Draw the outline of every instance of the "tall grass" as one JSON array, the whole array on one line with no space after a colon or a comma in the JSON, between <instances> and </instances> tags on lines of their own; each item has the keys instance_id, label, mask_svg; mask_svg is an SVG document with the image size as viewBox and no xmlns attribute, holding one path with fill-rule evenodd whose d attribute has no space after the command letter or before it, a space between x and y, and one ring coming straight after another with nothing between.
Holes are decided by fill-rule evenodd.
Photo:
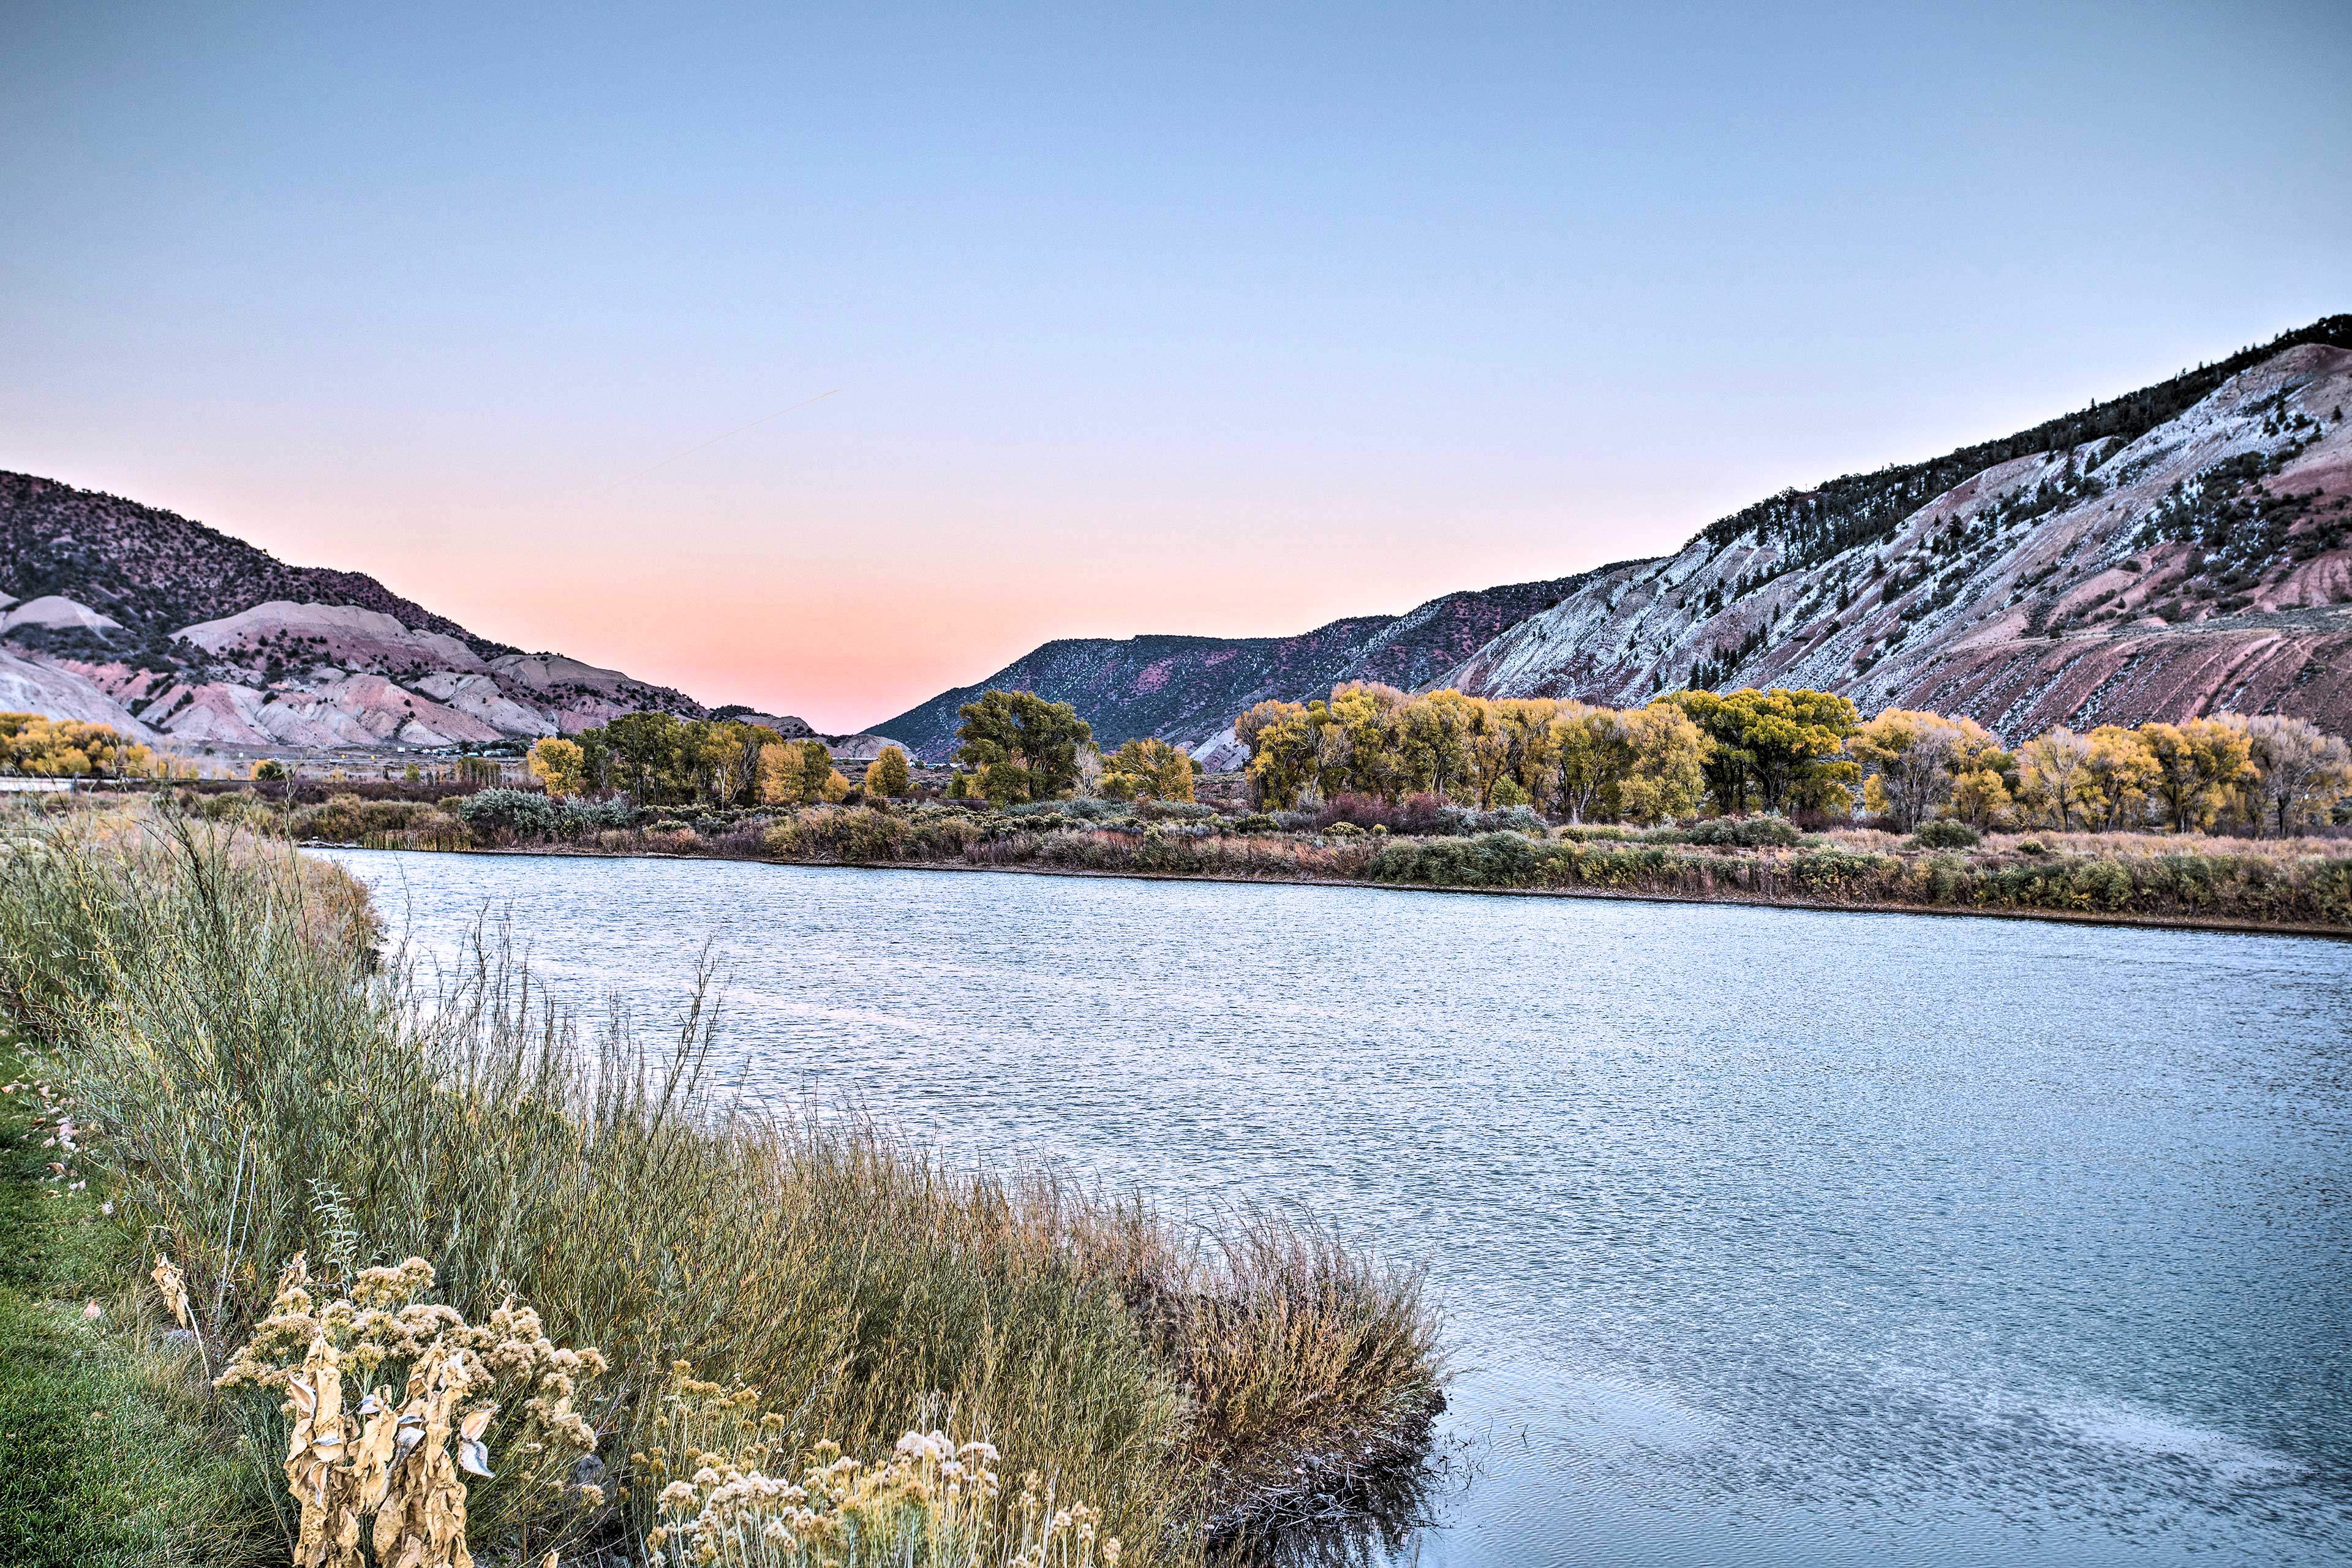
<instances>
[{"instance_id":1,"label":"tall grass","mask_svg":"<svg viewBox=\"0 0 2352 1568\"><path fill-rule=\"evenodd\" d=\"M594 1411L611 1465L640 1445L674 1360L758 1390L796 1441L878 1450L941 1403L1020 1469L1037 1468L1096 1506L1138 1563L1194 1556L1212 1530L1265 1514L1325 1453L1407 1453L1439 1399L1433 1327L1411 1274L1373 1266L1315 1230L1261 1215L1206 1237L1036 1173L994 1176L950 1168L862 1120L760 1112L715 1091L708 1069L719 1016L698 991L675 1034L651 1044L622 1006L587 1030L547 998L496 932L478 932L467 964L425 987L399 962L374 963L365 897L339 871L232 828L165 816L18 816L0 826L0 1000L29 1024L105 1150L126 1208L185 1263L206 1338L226 1345L250 1324L294 1253L345 1271L421 1255L439 1269L442 1298L471 1317L514 1292L538 1307L559 1342L599 1347L613 1363ZM574 1536L625 1528L615 1504L565 1526Z\"/></svg>"}]
</instances>

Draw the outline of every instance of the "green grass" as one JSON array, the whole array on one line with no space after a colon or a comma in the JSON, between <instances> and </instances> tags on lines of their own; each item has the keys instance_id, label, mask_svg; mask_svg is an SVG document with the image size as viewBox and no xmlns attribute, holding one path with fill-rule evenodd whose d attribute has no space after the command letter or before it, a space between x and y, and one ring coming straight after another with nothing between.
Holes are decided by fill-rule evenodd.
<instances>
[{"instance_id":1,"label":"green grass","mask_svg":"<svg viewBox=\"0 0 2352 1568\"><path fill-rule=\"evenodd\" d=\"M510 1291L539 1309L558 1342L602 1350L614 1367L583 1398L618 1484L604 1514L488 1489L470 1505L478 1549L607 1544L650 1521L651 1487L617 1506L677 1358L710 1378L755 1385L798 1446L828 1439L873 1457L942 1402L964 1431L987 1435L1013 1475L1035 1468L1100 1510L1135 1563L1196 1561L1212 1521L1234 1521L1271 1505L1308 1459L1390 1449L1407 1461L1438 1395L1435 1327L1412 1273L1371 1263L1307 1224L1260 1215L1204 1232L1035 1173L955 1169L865 1121L732 1104L706 1080L716 1015L698 999L672 1040L646 1042L625 1010L583 1031L494 939L477 943L471 963L428 991L373 953L364 896L342 873L268 840L137 812L0 821L0 1004L38 1033L79 1116L100 1127L125 1213L185 1266L216 1363L267 1307L273 1281L298 1250L329 1279L417 1254L439 1269L441 1298L476 1321Z\"/></svg>"},{"instance_id":2,"label":"green grass","mask_svg":"<svg viewBox=\"0 0 2352 1568\"><path fill-rule=\"evenodd\" d=\"M41 1181L53 1156L21 1092L0 1099L0 1562L19 1568L169 1568L262 1562L277 1543L250 1467L233 1445L212 1436L202 1370L193 1351L161 1347L139 1305L135 1256L123 1228L101 1217L88 1193L56 1195L62 1184ZM0 1081L15 1081L26 1072L21 1053L11 1044L0 1046ZM103 1317L92 1323L83 1310L94 1300Z\"/></svg>"}]
</instances>

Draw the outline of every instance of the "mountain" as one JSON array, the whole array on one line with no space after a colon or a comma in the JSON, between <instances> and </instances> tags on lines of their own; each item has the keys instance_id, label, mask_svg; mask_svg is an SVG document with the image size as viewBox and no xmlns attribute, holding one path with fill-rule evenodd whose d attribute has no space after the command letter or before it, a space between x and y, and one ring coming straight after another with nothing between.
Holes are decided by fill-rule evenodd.
<instances>
[{"instance_id":1,"label":"mountain","mask_svg":"<svg viewBox=\"0 0 2352 1568\"><path fill-rule=\"evenodd\" d=\"M953 748L958 708L989 689L1023 689L1073 705L1093 724L1097 742L1108 749L1134 737L1156 736L1198 749L1215 765L1234 718L1258 700L1319 697L1342 679L1375 680L1409 688L1435 678L1482 647L1503 629L1557 602L1585 580L1572 577L1445 595L1402 615L1348 618L1287 637L1238 638L1146 635L1125 639L1065 639L1045 644L977 684L948 691L874 728L926 761L943 761Z\"/></svg>"},{"instance_id":2,"label":"mountain","mask_svg":"<svg viewBox=\"0 0 2352 1568\"><path fill-rule=\"evenodd\" d=\"M2052 725L2172 720L2219 709L2298 713L2338 732L2352 729L2352 317L2336 317L2231 359L1997 442L1774 497L1715 523L1673 557L1603 571L1556 605L1509 628L1439 681L1487 696L1568 696L1620 705L1684 686L1803 685L1844 692L1866 711L1902 706L1969 714L2011 738Z\"/></svg>"},{"instance_id":3,"label":"mountain","mask_svg":"<svg viewBox=\"0 0 2352 1568\"><path fill-rule=\"evenodd\" d=\"M577 732L618 714L647 708L698 718L706 710L686 694L552 653L529 654L479 637L360 574L288 565L252 545L178 514L26 475L0 472L0 706L100 721L184 743L255 748L431 747Z\"/></svg>"},{"instance_id":4,"label":"mountain","mask_svg":"<svg viewBox=\"0 0 2352 1568\"><path fill-rule=\"evenodd\" d=\"M2220 362L2003 438L1768 498L1708 526L1675 555L1621 563L1570 578L1435 599L1403 616L1342 620L1292 639L1218 639L1169 636L1048 643L992 676L877 726L932 759L950 749L958 705L990 687L1026 689L1074 704L1107 743L1146 733L1185 744L1212 767L1236 763L1230 721L1256 700L1318 697L1342 679L1628 705L1684 686L1806 685L1846 693L1867 712L1899 705L1968 714L2012 737L2048 726L2179 718L2218 709L2299 713L2339 733L2352 729L2352 316L2334 316Z\"/></svg>"}]
</instances>

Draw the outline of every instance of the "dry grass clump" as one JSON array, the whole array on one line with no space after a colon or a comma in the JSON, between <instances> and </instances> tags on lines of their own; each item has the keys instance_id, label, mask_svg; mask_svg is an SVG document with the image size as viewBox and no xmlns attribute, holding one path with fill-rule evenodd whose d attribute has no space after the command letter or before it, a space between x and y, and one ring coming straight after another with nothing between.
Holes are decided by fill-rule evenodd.
<instances>
[{"instance_id":1,"label":"dry grass clump","mask_svg":"<svg viewBox=\"0 0 2352 1568\"><path fill-rule=\"evenodd\" d=\"M852 1454L881 1453L941 1400L1020 1466L1090 1501L1135 1562L1181 1559L1196 1550L1211 1515L1259 1497L1328 1443L1357 1450L1411 1442L1437 1396L1430 1324L1408 1276L1376 1271L1326 1238L1262 1219L1221 1246L1180 1236L1133 1204L1105 1203L1042 1175L1006 1180L947 1168L860 1121L761 1114L713 1092L705 1074L717 1016L698 997L667 1046L647 1045L622 1006L583 1036L493 935L480 935L467 966L426 990L396 962L370 970L356 892L294 854L183 822L90 835L65 823L20 822L0 837L0 998L31 1022L104 1150L126 1206L187 1264L191 1311L208 1343L237 1343L298 1252L339 1280L412 1257L433 1258L448 1308L476 1323L514 1294L535 1304L553 1341L599 1345L611 1365L580 1409L617 1453L644 1448L676 1359L761 1393L798 1448L829 1438Z\"/></svg>"}]
</instances>

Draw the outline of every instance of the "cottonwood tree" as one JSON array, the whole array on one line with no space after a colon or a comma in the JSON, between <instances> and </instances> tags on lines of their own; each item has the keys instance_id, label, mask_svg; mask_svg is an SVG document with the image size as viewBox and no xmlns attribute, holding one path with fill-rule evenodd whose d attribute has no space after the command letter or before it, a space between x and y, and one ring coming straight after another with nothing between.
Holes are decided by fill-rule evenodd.
<instances>
[{"instance_id":1,"label":"cottonwood tree","mask_svg":"<svg viewBox=\"0 0 2352 1568\"><path fill-rule=\"evenodd\" d=\"M1551 729L1558 781L1558 801L1572 823L1581 824L1587 816L1599 814L1618 794L1633 758L1620 716L1606 709L1576 706L1557 715Z\"/></svg>"},{"instance_id":2,"label":"cottonwood tree","mask_svg":"<svg viewBox=\"0 0 2352 1568\"><path fill-rule=\"evenodd\" d=\"M2084 763L2089 781L2082 787L2086 814L2095 815L2101 826L2109 829L2144 826L2148 801L2158 773L2156 759L2138 732L2122 726L2102 725L2090 732L2091 753Z\"/></svg>"},{"instance_id":3,"label":"cottonwood tree","mask_svg":"<svg viewBox=\"0 0 2352 1568\"><path fill-rule=\"evenodd\" d=\"M541 784L549 796L555 798L575 797L584 793L587 785L584 751L576 742L552 736L541 738L530 749L528 759L530 773Z\"/></svg>"},{"instance_id":4,"label":"cottonwood tree","mask_svg":"<svg viewBox=\"0 0 2352 1568\"><path fill-rule=\"evenodd\" d=\"M140 776L152 771L152 758L150 750L106 724L24 712L0 713L0 772L40 777Z\"/></svg>"},{"instance_id":5,"label":"cottonwood tree","mask_svg":"<svg viewBox=\"0 0 2352 1568\"><path fill-rule=\"evenodd\" d=\"M1988 757L1999 750L1994 737L1975 721L1925 711L1889 709L1861 726L1848 740L1848 752L1865 769L1864 801L1869 809L1888 817L1897 832L1911 833L1938 808L1954 803L1964 777L1967 781L1967 808L1955 815L1982 818L2007 803L2008 792L1997 768L1985 766Z\"/></svg>"},{"instance_id":6,"label":"cottonwood tree","mask_svg":"<svg viewBox=\"0 0 2352 1568\"><path fill-rule=\"evenodd\" d=\"M2028 810L2054 824L2062 831L2071 831L2075 813L2082 812L2087 816L2096 807L2098 790L2090 765L2094 749L2090 740L2061 725L2026 742L2018 753L2019 800Z\"/></svg>"},{"instance_id":7,"label":"cottonwood tree","mask_svg":"<svg viewBox=\"0 0 2352 1568\"><path fill-rule=\"evenodd\" d=\"M2156 764L2151 794L2161 804L2168 820L2177 831L2186 832L2209 826L2226 805L2233 789L2256 782L2257 776L2250 763L2251 746L2247 735L2236 726L2213 719L2197 718L2178 724L2152 723L2141 726L2137 734Z\"/></svg>"},{"instance_id":8,"label":"cottonwood tree","mask_svg":"<svg viewBox=\"0 0 2352 1568\"><path fill-rule=\"evenodd\" d=\"M1670 698L1715 743L1706 765L1708 787L1725 815L1745 811L1753 798L1767 811L1833 808L1860 773L1856 764L1843 755L1844 740L1857 729L1857 712L1851 700L1837 694L1809 689L1749 688L1725 694L1703 690L1682 690Z\"/></svg>"},{"instance_id":9,"label":"cottonwood tree","mask_svg":"<svg viewBox=\"0 0 2352 1568\"><path fill-rule=\"evenodd\" d=\"M1675 821L1696 815L1706 789L1706 763L1713 743L1695 722L1672 703L1661 702L1618 715L1629 761L1618 788L1620 814L1642 825Z\"/></svg>"},{"instance_id":10,"label":"cottonwood tree","mask_svg":"<svg viewBox=\"0 0 2352 1568\"><path fill-rule=\"evenodd\" d=\"M2257 828L2286 837L2307 821L2324 819L2337 801L2352 794L2352 752L2343 739L2324 734L2309 721L2283 715L2259 715L2237 721L2250 747L2248 759L2257 775L2250 789Z\"/></svg>"},{"instance_id":11,"label":"cottonwood tree","mask_svg":"<svg viewBox=\"0 0 2352 1568\"><path fill-rule=\"evenodd\" d=\"M758 789L763 805L803 805L841 800L850 789L847 780L835 769L829 749L819 740L775 742L762 747L760 754Z\"/></svg>"},{"instance_id":12,"label":"cottonwood tree","mask_svg":"<svg viewBox=\"0 0 2352 1568\"><path fill-rule=\"evenodd\" d=\"M869 799L898 798L906 795L911 791L911 774L906 753L896 745L885 745L866 769L862 784L863 793Z\"/></svg>"},{"instance_id":13,"label":"cottonwood tree","mask_svg":"<svg viewBox=\"0 0 2352 1568\"><path fill-rule=\"evenodd\" d=\"M1117 800L1153 800L1191 802L1194 800L1194 764L1189 753L1154 736L1128 741L1104 761L1099 788L1105 797Z\"/></svg>"},{"instance_id":14,"label":"cottonwood tree","mask_svg":"<svg viewBox=\"0 0 2352 1568\"><path fill-rule=\"evenodd\" d=\"M974 702L961 706L955 762L969 773L969 786L997 805L1070 795L1079 780L1079 749L1092 743L1092 727L1069 704L1047 701L1033 693L991 690Z\"/></svg>"}]
</instances>

